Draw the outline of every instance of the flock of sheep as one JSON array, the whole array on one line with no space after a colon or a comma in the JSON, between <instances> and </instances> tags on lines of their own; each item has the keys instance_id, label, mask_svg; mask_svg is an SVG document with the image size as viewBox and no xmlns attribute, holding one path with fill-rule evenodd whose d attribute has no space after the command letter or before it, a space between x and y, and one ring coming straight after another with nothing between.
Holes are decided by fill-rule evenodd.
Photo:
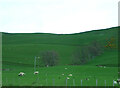
<instances>
[{"instance_id":1,"label":"flock of sheep","mask_svg":"<svg viewBox=\"0 0 120 88\"><path fill-rule=\"evenodd\" d=\"M23 72L21 72L17 75L20 76L24 76L26 74ZM35 70L34 74L38 74L40 72L36 71Z\"/></svg>"},{"instance_id":2,"label":"flock of sheep","mask_svg":"<svg viewBox=\"0 0 120 88\"><path fill-rule=\"evenodd\" d=\"M118 80L114 80L113 83L114 84L119 84L120 86L120 79L116 79ZM21 72L17 75L20 76L24 76L26 74L23 72ZM70 76L65 78L68 80L71 78L69 77L73 75L71 74L67 75ZM40 73L37 71L34 72L35 76L36 75ZM64 76L66 74L61 74ZM67 68L64 69L67 70ZM88 80L89 80L89 79L88 78Z\"/></svg>"}]
</instances>

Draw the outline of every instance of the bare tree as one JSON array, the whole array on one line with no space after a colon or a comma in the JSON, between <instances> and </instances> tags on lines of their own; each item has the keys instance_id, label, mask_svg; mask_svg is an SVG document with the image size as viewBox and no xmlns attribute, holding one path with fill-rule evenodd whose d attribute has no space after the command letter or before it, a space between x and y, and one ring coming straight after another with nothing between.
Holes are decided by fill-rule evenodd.
<instances>
[{"instance_id":1,"label":"bare tree","mask_svg":"<svg viewBox=\"0 0 120 88\"><path fill-rule=\"evenodd\" d=\"M45 66L53 66L57 65L59 57L58 59L58 53L57 53L54 51L45 51L41 53L41 57L43 62Z\"/></svg>"},{"instance_id":2,"label":"bare tree","mask_svg":"<svg viewBox=\"0 0 120 88\"><path fill-rule=\"evenodd\" d=\"M102 47L100 43L96 41L92 42L90 45L86 46L82 46L81 49L79 46L77 49L74 53L73 56L74 57L73 60L73 64L76 65L84 64L94 58L96 57L94 56L97 56L101 54L102 52Z\"/></svg>"},{"instance_id":3,"label":"bare tree","mask_svg":"<svg viewBox=\"0 0 120 88\"><path fill-rule=\"evenodd\" d=\"M97 41L93 41L88 47L88 49L91 55L91 58L95 58L93 57L100 55L102 52L102 48L103 48L99 42Z\"/></svg>"}]
</instances>

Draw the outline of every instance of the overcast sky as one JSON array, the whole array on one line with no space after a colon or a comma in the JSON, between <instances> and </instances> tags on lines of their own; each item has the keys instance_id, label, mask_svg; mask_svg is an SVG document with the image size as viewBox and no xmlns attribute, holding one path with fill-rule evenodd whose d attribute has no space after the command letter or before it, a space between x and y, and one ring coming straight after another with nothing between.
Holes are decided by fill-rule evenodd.
<instances>
[{"instance_id":1,"label":"overcast sky","mask_svg":"<svg viewBox=\"0 0 120 88\"><path fill-rule=\"evenodd\" d=\"M118 1L120 0L0 0L0 31L4 32L15 33L31 33L35 32L52 33L62 34L75 33L93 30L108 28L118 26Z\"/></svg>"}]
</instances>

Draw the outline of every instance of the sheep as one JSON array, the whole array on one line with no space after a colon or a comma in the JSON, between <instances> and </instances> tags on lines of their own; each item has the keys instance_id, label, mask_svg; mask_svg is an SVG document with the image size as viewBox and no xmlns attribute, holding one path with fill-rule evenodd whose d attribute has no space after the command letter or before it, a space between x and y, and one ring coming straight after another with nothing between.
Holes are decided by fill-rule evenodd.
<instances>
[{"instance_id":1,"label":"sheep","mask_svg":"<svg viewBox=\"0 0 120 88\"><path fill-rule=\"evenodd\" d=\"M63 73L62 75L64 75Z\"/></svg>"},{"instance_id":2,"label":"sheep","mask_svg":"<svg viewBox=\"0 0 120 88\"><path fill-rule=\"evenodd\" d=\"M70 79L68 76L66 79Z\"/></svg>"},{"instance_id":3,"label":"sheep","mask_svg":"<svg viewBox=\"0 0 120 88\"><path fill-rule=\"evenodd\" d=\"M36 71L35 70L34 74L38 74L40 72Z\"/></svg>"},{"instance_id":4,"label":"sheep","mask_svg":"<svg viewBox=\"0 0 120 88\"><path fill-rule=\"evenodd\" d=\"M49 65L46 65L46 67L49 67Z\"/></svg>"},{"instance_id":5,"label":"sheep","mask_svg":"<svg viewBox=\"0 0 120 88\"><path fill-rule=\"evenodd\" d=\"M24 72L20 72L18 75L18 76L22 76L26 74Z\"/></svg>"},{"instance_id":6,"label":"sheep","mask_svg":"<svg viewBox=\"0 0 120 88\"><path fill-rule=\"evenodd\" d=\"M106 68L105 65L95 65L98 67L102 67Z\"/></svg>"},{"instance_id":7,"label":"sheep","mask_svg":"<svg viewBox=\"0 0 120 88\"><path fill-rule=\"evenodd\" d=\"M106 68L106 66L103 67Z\"/></svg>"},{"instance_id":8,"label":"sheep","mask_svg":"<svg viewBox=\"0 0 120 88\"><path fill-rule=\"evenodd\" d=\"M114 84L117 84L117 81L113 81Z\"/></svg>"},{"instance_id":9,"label":"sheep","mask_svg":"<svg viewBox=\"0 0 120 88\"><path fill-rule=\"evenodd\" d=\"M120 84L120 79L115 80L117 81L113 81L114 84Z\"/></svg>"},{"instance_id":10,"label":"sheep","mask_svg":"<svg viewBox=\"0 0 120 88\"><path fill-rule=\"evenodd\" d=\"M89 78L85 78L85 80L89 80Z\"/></svg>"},{"instance_id":11,"label":"sheep","mask_svg":"<svg viewBox=\"0 0 120 88\"><path fill-rule=\"evenodd\" d=\"M67 75L70 76L72 76L72 74Z\"/></svg>"},{"instance_id":12,"label":"sheep","mask_svg":"<svg viewBox=\"0 0 120 88\"><path fill-rule=\"evenodd\" d=\"M66 67L65 69L67 69Z\"/></svg>"},{"instance_id":13,"label":"sheep","mask_svg":"<svg viewBox=\"0 0 120 88\"><path fill-rule=\"evenodd\" d=\"M117 79L117 83L120 84L120 79Z\"/></svg>"}]
</instances>

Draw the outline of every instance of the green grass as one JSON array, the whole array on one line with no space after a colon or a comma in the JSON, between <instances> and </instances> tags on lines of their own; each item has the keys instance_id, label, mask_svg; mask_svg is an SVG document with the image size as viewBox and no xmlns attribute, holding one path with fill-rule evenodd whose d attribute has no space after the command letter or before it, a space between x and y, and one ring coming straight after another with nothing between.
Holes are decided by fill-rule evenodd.
<instances>
[{"instance_id":1,"label":"green grass","mask_svg":"<svg viewBox=\"0 0 120 88\"><path fill-rule=\"evenodd\" d=\"M96 65L100 65L99 64L108 66L109 67L117 67L118 65L118 52L116 51L108 51L110 52L106 52L99 56L98 56L94 59L87 63L87 65L94 65L92 66Z\"/></svg>"},{"instance_id":2,"label":"green grass","mask_svg":"<svg viewBox=\"0 0 120 88\"><path fill-rule=\"evenodd\" d=\"M3 69L9 69L9 71L3 71L3 85L10 86L53 86L53 79L55 80L54 86L65 86L66 84L66 78L71 72L73 75L67 82L68 82L67 86L73 86L73 79L75 79L75 86L80 86L81 84L81 80L83 80L83 86L96 86L95 82L97 78L98 82L98 86L105 86L104 82L106 79L107 84L105 85L110 86L114 85L113 84L113 80L117 78L118 68L118 55L117 48L115 49L111 49L103 48L104 52L100 55L91 60L85 64L83 65L73 66L68 64L72 64L73 54L78 48L84 46L88 45L95 40L98 40L103 47L106 45L106 40L112 37L116 39L114 43L115 43L117 47L117 42L118 36L117 31L118 27L114 27L108 29L93 31L86 32L73 34L59 34L39 33L3 33L3 42L2 51L3 59ZM34 57L37 56L41 57L39 53L47 50L53 50L57 52L59 56L59 62L57 66L51 67L42 67L36 69L40 72L37 76L33 74L34 70ZM22 71L26 73L26 75L22 77L18 77L18 73ZM101 64L106 65L106 68L99 68L94 65ZM37 64L43 65L43 62L40 60ZM86 77L90 79L89 81L85 80ZM63 68L67 67L68 69L66 70ZM60 74L64 73L65 75L63 76ZM47 82L46 84L46 80L47 78Z\"/></svg>"},{"instance_id":3,"label":"green grass","mask_svg":"<svg viewBox=\"0 0 120 88\"><path fill-rule=\"evenodd\" d=\"M34 75L33 72L34 69L32 68L27 68L25 67L24 69L18 66L12 66L12 68L10 69L14 69L8 72L10 73L3 72L3 85L5 85L9 86L11 84L15 86L15 85L22 86L30 85L31 86L54 86L53 83L53 78L55 82L55 86L66 86L66 77L70 77L67 75L72 74L73 76L68 80L67 81L67 85L69 86L73 86L73 78L75 81L75 85L77 86L81 86L81 80L83 80L83 86L95 86L96 84L96 78L98 81L98 86L104 86L105 81L104 83L105 79L107 83L107 86L112 86L113 84L113 80L117 78L117 70L119 70L115 67L112 67L100 68L93 66L57 66L53 67L37 68L37 69L40 73L38 75ZM26 75L22 77L19 77L18 74L21 70L22 71L26 73ZM89 80L84 80L87 78L89 78ZM63 73L65 74L64 76L62 75ZM47 82L46 84L46 80L47 78ZM66 67L67 69L64 68ZM60 76L60 80L59 78Z\"/></svg>"}]
</instances>

